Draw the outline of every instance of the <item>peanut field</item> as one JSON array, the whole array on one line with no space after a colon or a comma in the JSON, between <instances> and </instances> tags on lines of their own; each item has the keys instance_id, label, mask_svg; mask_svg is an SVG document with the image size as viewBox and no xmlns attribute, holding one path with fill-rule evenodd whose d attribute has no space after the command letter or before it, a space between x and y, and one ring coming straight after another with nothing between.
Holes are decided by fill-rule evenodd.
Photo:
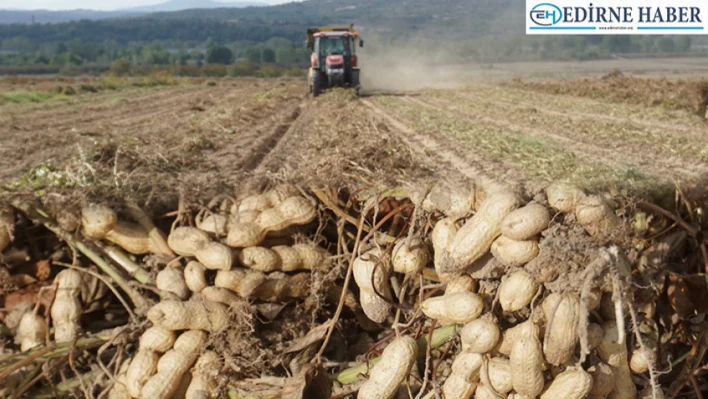
<instances>
[{"instance_id":1,"label":"peanut field","mask_svg":"<svg viewBox=\"0 0 708 399\"><path fill-rule=\"evenodd\" d=\"M0 393L7 398L197 398L284 399L651 398L702 398L708 391L708 320L708 258L705 211L708 204L708 82L692 77L654 77L613 71L585 76L469 79L457 84L407 90L365 87L358 96L353 90L334 89L313 100L303 79L96 78L0 78Z\"/></svg>"}]
</instances>

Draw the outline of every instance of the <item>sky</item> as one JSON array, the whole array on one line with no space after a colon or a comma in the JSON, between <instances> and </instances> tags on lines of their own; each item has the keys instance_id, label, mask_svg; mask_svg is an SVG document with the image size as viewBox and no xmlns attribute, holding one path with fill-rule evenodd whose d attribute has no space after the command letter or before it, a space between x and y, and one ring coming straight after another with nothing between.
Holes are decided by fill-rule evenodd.
<instances>
[{"instance_id":1,"label":"sky","mask_svg":"<svg viewBox=\"0 0 708 399\"><path fill-rule=\"evenodd\" d=\"M58 10L81 9L106 10L111 10L141 6L152 5L166 2L168 0L103 0L99 1L93 0L0 0L0 9L39 9ZM290 2L293 0L242 0L247 1L274 4L278 4Z\"/></svg>"}]
</instances>

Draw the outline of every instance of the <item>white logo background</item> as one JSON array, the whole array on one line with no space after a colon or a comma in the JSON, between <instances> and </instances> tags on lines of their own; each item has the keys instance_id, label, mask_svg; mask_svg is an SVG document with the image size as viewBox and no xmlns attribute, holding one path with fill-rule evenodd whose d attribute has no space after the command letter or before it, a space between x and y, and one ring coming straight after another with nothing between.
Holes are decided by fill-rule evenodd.
<instances>
[{"instance_id":1,"label":"white logo background","mask_svg":"<svg viewBox=\"0 0 708 399\"><path fill-rule=\"evenodd\" d=\"M601 0L597 1L577 0L526 0L526 33L534 35L624 35L633 34L644 35L691 34L695 35L708 34L708 0Z\"/></svg>"}]
</instances>

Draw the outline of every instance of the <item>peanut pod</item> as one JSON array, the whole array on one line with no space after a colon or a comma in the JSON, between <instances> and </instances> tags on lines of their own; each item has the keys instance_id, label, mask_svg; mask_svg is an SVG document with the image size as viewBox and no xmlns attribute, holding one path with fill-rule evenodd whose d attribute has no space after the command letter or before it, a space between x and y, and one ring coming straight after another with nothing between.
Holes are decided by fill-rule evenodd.
<instances>
[{"instance_id":1,"label":"peanut pod","mask_svg":"<svg viewBox=\"0 0 708 399\"><path fill-rule=\"evenodd\" d=\"M178 389L181 381L192 366L206 344L208 336L207 332L196 330L187 331L179 336L175 342L174 347L163 355L159 360L157 364L157 373L149 378L143 387L140 394L139 399L169 399Z\"/></svg>"},{"instance_id":2,"label":"peanut pod","mask_svg":"<svg viewBox=\"0 0 708 399\"><path fill-rule=\"evenodd\" d=\"M457 292L459 293L448 294L441 296L427 299L421 304L420 309L427 317L438 320L442 325L459 324L469 323L479 317L484 309L484 303L482 299L479 295L469 292Z\"/></svg>"},{"instance_id":3,"label":"peanut pod","mask_svg":"<svg viewBox=\"0 0 708 399\"><path fill-rule=\"evenodd\" d=\"M518 393L532 397L537 397L542 391L544 387L543 364L543 354L541 344L536 338L523 336L517 339L513 345L509 356L512 374L512 385L515 391Z\"/></svg>"},{"instance_id":4,"label":"peanut pod","mask_svg":"<svg viewBox=\"0 0 708 399\"><path fill-rule=\"evenodd\" d=\"M499 191L488 196L482 204L478 212L457 231L454 238L446 250L441 260L440 271L444 273L451 273L460 272L487 253L490 249L493 242L500 234L503 219L520 205L520 201L517 195L511 192Z\"/></svg>"},{"instance_id":5,"label":"peanut pod","mask_svg":"<svg viewBox=\"0 0 708 399\"><path fill-rule=\"evenodd\" d=\"M416 360L418 348L417 342L412 338L407 336L403 336L392 341L384 350L381 356L381 360L372 368L369 379L360 387L357 399L391 399L409 374Z\"/></svg>"},{"instance_id":6,"label":"peanut pod","mask_svg":"<svg viewBox=\"0 0 708 399\"><path fill-rule=\"evenodd\" d=\"M228 315L226 306L222 304L206 301L199 301L195 300L186 302L172 301L162 301L151 308L148 312L147 317L155 325L171 331L180 330L203 330L214 333L220 332L227 328L230 322Z\"/></svg>"},{"instance_id":7,"label":"peanut pod","mask_svg":"<svg viewBox=\"0 0 708 399\"><path fill-rule=\"evenodd\" d=\"M536 203L531 203L523 207L515 210L504 218L502 222L501 235L506 238L517 241L523 241L531 239L539 234L547 228L550 222L550 216L548 210L543 205Z\"/></svg>"},{"instance_id":8,"label":"peanut pod","mask_svg":"<svg viewBox=\"0 0 708 399\"><path fill-rule=\"evenodd\" d=\"M388 280L391 272L390 257L386 255L379 248L375 248L367 252L356 258L352 267L354 279L360 290L360 295L359 297L362 308L367 317L376 323L381 323L385 321L391 310L391 305L386 301L392 298L388 284Z\"/></svg>"},{"instance_id":9,"label":"peanut pod","mask_svg":"<svg viewBox=\"0 0 708 399\"><path fill-rule=\"evenodd\" d=\"M546 328L543 347L545 358L549 363L557 366L565 363L571 360L574 354L578 339L579 307L580 306L579 299L576 294L564 294L553 312Z\"/></svg>"},{"instance_id":10,"label":"peanut pod","mask_svg":"<svg viewBox=\"0 0 708 399\"><path fill-rule=\"evenodd\" d=\"M507 277L501 284L499 288L499 302L502 308L506 312L514 312L522 309L529 305L535 296L538 287L532 276L528 273L522 270L518 270Z\"/></svg>"}]
</instances>

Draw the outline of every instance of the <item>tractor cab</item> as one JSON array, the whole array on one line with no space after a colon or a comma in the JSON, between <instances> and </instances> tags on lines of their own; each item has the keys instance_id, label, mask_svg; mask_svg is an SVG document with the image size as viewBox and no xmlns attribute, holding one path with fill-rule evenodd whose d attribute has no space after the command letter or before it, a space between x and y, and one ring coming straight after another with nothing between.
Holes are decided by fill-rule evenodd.
<instances>
[{"instance_id":1,"label":"tractor cab","mask_svg":"<svg viewBox=\"0 0 708 399\"><path fill-rule=\"evenodd\" d=\"M315 96L319 95L323 89L331 87L341 87L348 86L358 88L359 84L359 76L358 57L356 53L356 48L358 33L354 31L352 27L339 28L335 27L315 28L308 29L308 48L312 49L309 79L310 92ZM363 41L358 39L359 46L363 48Z\"/></svg>"}]
</instances>

